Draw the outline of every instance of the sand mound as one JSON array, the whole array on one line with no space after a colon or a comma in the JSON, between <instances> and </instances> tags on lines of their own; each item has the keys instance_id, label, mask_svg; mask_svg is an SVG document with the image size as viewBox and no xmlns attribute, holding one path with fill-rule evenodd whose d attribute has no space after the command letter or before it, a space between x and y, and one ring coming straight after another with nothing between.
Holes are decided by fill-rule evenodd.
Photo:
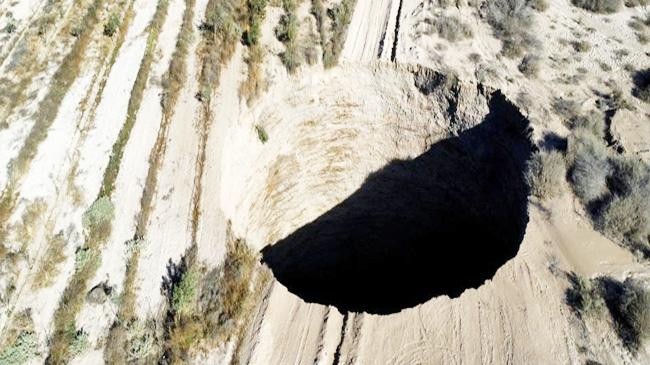
<instances>
[{"instance_id":1,"label":"sand mound","mask_svg":"<svg viewBox=\"0 0 650 365\"><path fill-rule=\"evenodd\" d=\"M248 156L249 162L237 164L243 181L230 186L244 187L235 225L261 236L248 235L250 242L263 249L264 261L271 267L277 279L291 291L306 301L334 305L343 310L389 313L419 304L437 295L457 296L467 288L476 287L492 277L498 268L517 253L527 221L527 193L522 173L531 150L528 134L528 121L498 92L476 84L466 83L426 69L409 69L386 65L372 67L346 66L325 73L309 81L281 86L269 92L270 100L261 101L244 120L268 132L269 142ZM352 78L357 88L346 88ZM291 105L281 111L276 105Z\"/></svg>"}]
</instances>

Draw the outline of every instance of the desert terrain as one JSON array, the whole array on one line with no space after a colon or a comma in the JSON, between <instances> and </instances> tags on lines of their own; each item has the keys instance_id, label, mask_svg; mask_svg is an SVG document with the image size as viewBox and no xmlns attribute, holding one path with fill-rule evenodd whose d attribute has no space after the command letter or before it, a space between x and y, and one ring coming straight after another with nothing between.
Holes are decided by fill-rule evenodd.
<instances>
[{"instance_id":1,"label":"desert terrain","mask_svg":"<svg viewBox=\"0 0 650 365\"><path fill-rule=\"evenodd\" d=\"M0 0L0 364L650 364L650 1L631 0Z\"/></svg>"}]
</instances>

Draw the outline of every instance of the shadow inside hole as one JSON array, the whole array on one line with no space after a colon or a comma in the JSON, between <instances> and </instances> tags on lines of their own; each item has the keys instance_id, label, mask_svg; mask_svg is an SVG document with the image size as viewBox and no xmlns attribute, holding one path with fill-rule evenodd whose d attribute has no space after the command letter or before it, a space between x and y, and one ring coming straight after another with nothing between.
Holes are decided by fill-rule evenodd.
<instances>
[{"instance_id":1,"label":"shadow inside hole","mask_svg":"<svg viewBox=\"0 0 650 365\"><path fill-rule=\"evenodd\" d=\"M292 292L306 301L336 306L339 310L383 314L393 313L420 304L438 295L459 296L465 289L477 287L493 276L498 268L517 253L528 220L527 205L528 192L523 173L532 149L528 121L497 91L490 100L490 113L481 124L454 137L437 142L428 151L414 159L394 161L370 175L359 189L335 207L276 243L262 249L263 260L272 270L276 278Z\"/></svg>"}]
</instances>

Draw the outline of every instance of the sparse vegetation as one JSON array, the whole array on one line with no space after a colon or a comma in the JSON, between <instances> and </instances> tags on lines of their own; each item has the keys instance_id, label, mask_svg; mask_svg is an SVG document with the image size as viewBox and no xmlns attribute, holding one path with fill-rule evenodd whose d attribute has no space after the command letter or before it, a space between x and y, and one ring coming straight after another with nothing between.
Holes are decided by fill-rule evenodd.
<instances>
[{"instance_id":1,"label":"sparse vegetation","mask_svg":"<svg viewBox=\"0 0 650 365\"><path fill-rule=\"evenodd\" d=\"M186 361L191 353L218 344L222 344L239 335L242 329L245 318L248 314L261 288L268 279L268 272L259 270L257 255L241 240L231 238L228 242L226 256L222 265L216 269L199 268L191 248L186 258L170 270L169 282L166 286L170 301L169 305L170 309L169 315L171 319L168 338L165 344L165 357L173 363Z\"/></svg>"},{"instance_id":2,"label":"sparse vegetation","mask_svg":"<svg viewBox=\"0 0 650 365\"><path fill-rule=\"evenodd\" d=\"M85 32L76 39L70 52L64 58L61 64L53 76L47 93L40 103L34 118L34 124L16 158L12 161L6 188L0 200L0 237L2 236L6 222L14 208L17 197L16 195L15 186L25 173L29 165L35 156L39 145L46 137L50 126L54 120L63 99L69 88L76 78L87 47L91 40L91 32ZM94 0L83 17L82 24L90 28L99 21L100 13L104 0Z\"/></svg>"},{"instance_id":3,"label":"sparse vegetation","mask_svg":"<svg viewBox=\"0 0 650 365\"><path fill-rule=\"evenodd\" d=\"M163 113L166 118L171 118L182 87L187 77L187 69L186 60L191 42L193 37L193 20L195 0L186 0L185 9L183 15L183 20L174 51L168 68L162 79L163 93L161 100L161 104L163 108Z\"/></svg>"},{"instance_id":4,"label":"sparse vegetation","mask_svg":"<svg viewBox=\"0 0 650 365\"><path fill-rule=\"evenodd\" d=\"M603 117L597 114L575 117L570 122L572 133L568 140L567 160L569 164L569 176L573 189L588 210L596 228L609 237L625 245L644 256L650 257L650 202L647 198L650 194L650 167L638 158L617 154L604 145L605 127Z\"/></svg>"},{"instance_id":5,"label":"sparse vegetation","mask_svg":"<svg viewBox=\"0 0 650 365\"><path fill-rule=\"evenodd\" d=\"M534 153L529 163L527 173L527 180L533 195L541 199L550 199L559 195L561 191L566 172L566 164L563 156L559 151L539 152Z\"/></svg>"}]
</instances>

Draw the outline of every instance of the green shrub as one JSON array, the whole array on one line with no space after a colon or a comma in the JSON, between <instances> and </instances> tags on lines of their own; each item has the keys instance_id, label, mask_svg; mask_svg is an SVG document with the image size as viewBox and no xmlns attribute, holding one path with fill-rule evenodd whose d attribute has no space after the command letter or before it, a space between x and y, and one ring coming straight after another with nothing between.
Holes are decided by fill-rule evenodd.
<instances>
[{"instance_id":1,"label":"green shrub","mask_svg":"<svg viewBox=\"0 0 650 365\"><path fill-rule=\"evenodd\" d=\"M261 125L256 125L255 128L258 138L262 143L266 143L267 142L269 138L267 133L263 126L259 126Z\"/></svg>"},{"instance_id":2,"label":"green shrub","mask_svg":"<svg viewBox=\"0 0 650 365\"><path fill-rule=\"evenodd\" d=\"M175 311L181 314L184 314L191 310L195 302L197 293L197 282L199 277L198 272L189 269L183 276L179 283L174 287L172 295L172 306Z\"/></svg>"},{"instance_id":3,"label":"green shrub","mask_svg":"<svg viewBox=\"0 0 650 365\"><path fill-rule=\"evenodd\" d=\"M111 201L108 197L100 197L89 207L83 215L82 220L83 225L85 229L90 230L94 229L108 222L112 221L114 214L114 206Z\"/></svg>"},{"instance_id":4,"label":"green shrub","mask_svg":"<svg viewBox=\"0 0 650 365\"><path fill-rule=\"evenodd\" d=\"M527 181L531 189L531 193L535 196L541 199L549 199L558 196L561 191L563 182L566 174L566 167L563 155L557 151L552 151L547 153L539 152L534 153L528 165L527 174Z\"/></svg>"},{"instance_id":5,"label":"green shrub","mask_svg":"<svg viewBox=\"0 0 650 365\"><path fill-rule=\"evenodd\" d=\"M111 37L115 34L118 29L120 25L120 20L117 14L111 14L107 22L105 23L103 33L106 36Z\"/></svg>"},{"instance_id":6,"label":"green shrub","mask_svg":"<svg viewBox=\"0 0 650 365\"><path fill-rule=\"evenodd\" d=\"M0 352L0 364L5 365L21 365L38 355L38 345L36 335L32 332L22 332L17 338L14 343Z\"/></svg>"},{"instance_id":7,"label":"green shrub","mask_svg":"<svg viewBox=\"0 0 650 365\"><path fill-rule=\"evenodd\" d=\"M70 353L72 357L78 356L87 350L89 346L88 334L82 330L77 331L73 340L70 346Z\"/></svg>"}]
</instances>

